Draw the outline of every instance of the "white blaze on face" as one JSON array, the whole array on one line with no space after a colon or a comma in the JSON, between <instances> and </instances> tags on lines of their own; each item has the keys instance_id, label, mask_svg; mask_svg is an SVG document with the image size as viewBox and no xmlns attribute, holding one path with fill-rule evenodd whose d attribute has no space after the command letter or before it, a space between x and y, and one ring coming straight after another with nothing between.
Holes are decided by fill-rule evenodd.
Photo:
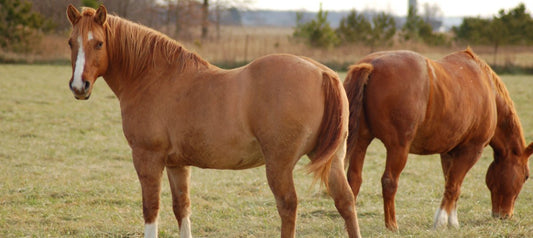
<instances>
[{"instance_id":1,"label":"white blaze on face","mask_svg":"<svg viewBox=\"0 0 533 238\"><path fill-rule=\"evenodd\" d=\"M85 55L82 38L81 36L78 36L77 41L79 46L77 58L76 60L72 84L71 82L71 87L76 90L81 91L83 90L83 86L82 75L84 69L85 61Z\"/></svg>"},{"instance_id":2,"label":"white blaze on face","mask_svg":"<svg viewBox=\"0 0 533 238\"><path fill-rule=\"evenodd\" d=\"M80 91L83 89L84 85L82 78L85 62L85 55L82 38L81 36L78 36L77 40L78 42L79 48L77 57L75 67L72 84L71 87ZM90 30L87 37L88 41L92 40L94 37L93 38L93 34Z\"/></svg>"}]
</instances>

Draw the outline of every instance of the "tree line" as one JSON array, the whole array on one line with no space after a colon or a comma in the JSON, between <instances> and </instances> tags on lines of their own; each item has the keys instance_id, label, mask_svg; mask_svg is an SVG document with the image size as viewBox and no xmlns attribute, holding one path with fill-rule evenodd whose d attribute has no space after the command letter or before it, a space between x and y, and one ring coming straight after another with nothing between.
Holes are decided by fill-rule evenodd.
<instances>
[{"instance_id":1,"label":"tree line","mask_svg":"<svg viewBox=\"0 0 533 238\"><path fill-rule=\"evenodd\" d=\"M452 28L451 32L441 33L434 30L434 19L419 14L416 8L410 8L403 25L399 27L395 17L384 12L369 15L353 10L341 20L338 28L334 29L327 20L327 11L320 9L315 18L304 23L302 14L297 14L293 37L301 40L314 47L333 47L350 44L363 44L373 51L378 47L387 47L399 42L417 42L436 46L449 45L455 42L463 44L493 46L495 55L501 45L533 45L533 20L523 3L516 7L507 11L502 9L493 18L465 17L460 25ZM219 30L222 19L228 13L238 19L239 9L247 6L251 0L123 0L119 1L103 0L73 0L68 2L78 6L96 7L104 3L110 12L148 26L160 29L166 26L166 33L186 40L194 29L201 29L202 37L207 37L207 23L215 25L215 36L219 36ZM57 0L0 0L0 48L6 51L27 52L35 45L41 35L51 32L64 32L71 28L65 17L65 10ZM424 6L427 13L431 6Z\"/></svg>"},{"instance_id":2,"label":"tree line","mask_svg":"<svg viewBox=\"0 0 533 238\"><path fill-rule=\"evenodd\" d=\"M200 29L202 39L208 37L208 24L213 24L215 31L212 37L219 37L220 24L230 18L235 18L239 8L245 8L252 0L119 0L71 0L67 1L55 0L0 0L0 48L6 51L13 51L19 53L26 53L31 51L43 34L64 32L70 30L70 25L65 16L65 10L68 3L78 6L97 8L100 4L104 4L109 12L150 27L162 30L173 37L178 37L182 39L190 39L193 31Z\"/></svg>"},{"instance_id":3,"label":"tree line","mask_svg":"<svg viewBox=\"0 0 533 238\"><path fill-rule=\"evenodd\" d=\"M533 19L522 2L516 7L507 11L502 9L493 18L465 17L460 25L452 28L451 32L445 33L436 32L429 19L419 15L416 8L410 8L404 24L397 30L395 18L391 15L384 12L379 13L370 18L363 14L353 10L345 17L341 19L338 29L333 29L327 20L327 12L320 9L315 18L307 22L302 22L301 13L297 18L293 36L302 40L314 47L333 47L345 44L358 43L370 47L372 51L378 46L390 46L395 43L395 38L401 42L419 42L434 46L446 46L454 42L475 45L493 45L495 55L500 45L533 45Z\"/></svg>"}]
</instances>

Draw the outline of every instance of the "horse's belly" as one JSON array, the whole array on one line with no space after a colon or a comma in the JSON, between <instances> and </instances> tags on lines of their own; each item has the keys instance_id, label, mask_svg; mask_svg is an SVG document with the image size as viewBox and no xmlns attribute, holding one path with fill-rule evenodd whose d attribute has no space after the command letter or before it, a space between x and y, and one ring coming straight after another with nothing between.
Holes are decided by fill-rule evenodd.
<instances>
[{"instance_id":1,"label":"horse's belly","mask_svg":"<svg viewBox=\"0 0 533 238\"><path fill-rule=\"evenodd\" d=\"M437 154L449 152L458 146L465 143L472 144L477 144L484 145L490 140L492 133L486 131L489 130L468 130L469 126L468 125L463 128L449 129L443 129L437 130L431 133L427 133L423 130L420 131L412 142L410 149L410 153L422 155ZM491 128L487 126L478 128Z\"/></svg>"},{"instance_id":2,"label":"horse's belly","mask_svg":"<svg viewBox=\"0 0 533 238\"><path fill-rule=\"evenodd\" d=\"M167 162L167 166L183 165L192 166L203 168L216 169L246 169L264 165L264 158L259 143L254 139L253 141L237 143L226 143L215 145L197 144L193 146L191 145L181 145L169 155Z\"/></svg>"},{"instance_id":3,"label":"horse's belly","mask_svg":"<svg viewBox=\"0 0 533 238\"><path fill-rule=\"evenodd\" d=\"M236 170L252 168L264 165L265 161L264 160L263 155L260 149L255 150L249 149L251 150L239 150L219 152L219 153L213 156L206 161L204 161L203 165L201 164L196 165L197 167L215 169L229 169Z\"/></svg>"}]
</instances>

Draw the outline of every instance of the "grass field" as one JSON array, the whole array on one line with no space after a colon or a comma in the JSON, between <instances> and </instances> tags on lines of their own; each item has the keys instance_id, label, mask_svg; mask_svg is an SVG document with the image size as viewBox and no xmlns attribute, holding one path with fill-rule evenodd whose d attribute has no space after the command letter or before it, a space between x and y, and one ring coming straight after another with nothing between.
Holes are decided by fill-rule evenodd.
<instances>
[{"instance_id":1,"label":"grass field","mask_svg":"<svg viewBox=\"0 0 533 238\"><path fill-rule=\"evenodd\" d=\"M140 187L130 158L131 154L122 133L118 101L102 79L98 79L90 101L76 101L69 91L67 82L71 74L71 67L61 66L0 65L0 237L142 237L143 225ZM364 171L364 180L358 201L358 214L362 235L369 237L533 237L533 182L527 181L516 203L515 216L510 220L497 220L490 217L490 196L484 182L486 169L492 160L492 150L487 148L483 156L466 177L458 205L458 211L461 228L436 231L431 230L434 213L440 202L443 191L443 179L438 156L411 156L402 175L396 200L399 232L394 234L384 228L380 179L384 166L385 149L376 140L368 150ZM193 169L191 189L193 235L197 237L278 237L280 224L273 197L266 182L264 167L241 171L225 171ZM294 173L299 196L299 206L296 237L344 237L343 222L334 207L333 202L318 186L311 186L311 177L302 168L309 160L302 159ZM533 76L503 76L522 120L528 143L533 139ZM160 219L160 237L175 237L179 235L178 226L171 209L171 199L167 181L163 185Z\"/></svg>"}]
</instances>

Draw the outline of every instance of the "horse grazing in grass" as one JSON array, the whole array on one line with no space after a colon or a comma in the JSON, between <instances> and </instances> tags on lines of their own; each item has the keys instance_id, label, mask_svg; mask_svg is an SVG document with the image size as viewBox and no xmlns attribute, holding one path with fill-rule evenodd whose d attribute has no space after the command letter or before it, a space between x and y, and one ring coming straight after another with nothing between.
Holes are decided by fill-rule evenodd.
<instances>
[{"instance_id":1,"label":"horse grazing in grass","mask_svg":"<svg viewBox=\"0 0 533 238\"><path fill-rule=\"evenodd\" d=\"M102 5L97 9L84 9L81 13L70 4L66 14L73 27L69 42L71 53L73 74L69 85L76 99L89 99L96 78L102 76L120 101L124 133L132 150L133 162L141 184L146 237L157 237L157 220L160 198L161 177L166 167L173 200L173 210L180 227L181 237L191 237L189 188L190 166L217 169L245 169L265 165L268 183L275 197L281 221L281 237L291 237L295 235L297 200L292 174L296 162L306 153L312 162L307 166L315 175L315 179L322 179L333 199L336 207L343 218L350 237L360 237L353 195L344 172L344 161L349 115L348 101L340 80L334 71L310 59L288 55L273 55L262 57L243 67L231 70L223 70L210 64L171 39L155 31L109 14Z\"/></svg>"},{"instance_id":2,"label":"horse grazing in grass","mask_svg":"<svg viewBox=\"0 0 533 238\"><path fill-rule=\"evenodd\" d=\"M395 214L394 198L396 193L400 174L406 164L408 153L424 155L439 153L445 180L445 189L442 201L435 215L434 227L459 226L456 208L461 186L465 175L481 156L483 148L489 144L494 152L494 160L487 171L486 184L491 192L493 216L503 218L511 217L513 213L514 203L524 183L529 175L528 160L533 151L533 143L526 146L520 122L509 94L501 79L493 72L491 68L469 49L453 53L435 62L411 51L398 51L378 52L367 56L351 67L344 83L350 103L350 115L347 160L349 160L348 179L356 198L362 181L362 169L367 147L373 139L377 138L383 142L387 152L385 170L381 179L386 227L393 231L398 229Z\"/></svg>"}]
</instances>

